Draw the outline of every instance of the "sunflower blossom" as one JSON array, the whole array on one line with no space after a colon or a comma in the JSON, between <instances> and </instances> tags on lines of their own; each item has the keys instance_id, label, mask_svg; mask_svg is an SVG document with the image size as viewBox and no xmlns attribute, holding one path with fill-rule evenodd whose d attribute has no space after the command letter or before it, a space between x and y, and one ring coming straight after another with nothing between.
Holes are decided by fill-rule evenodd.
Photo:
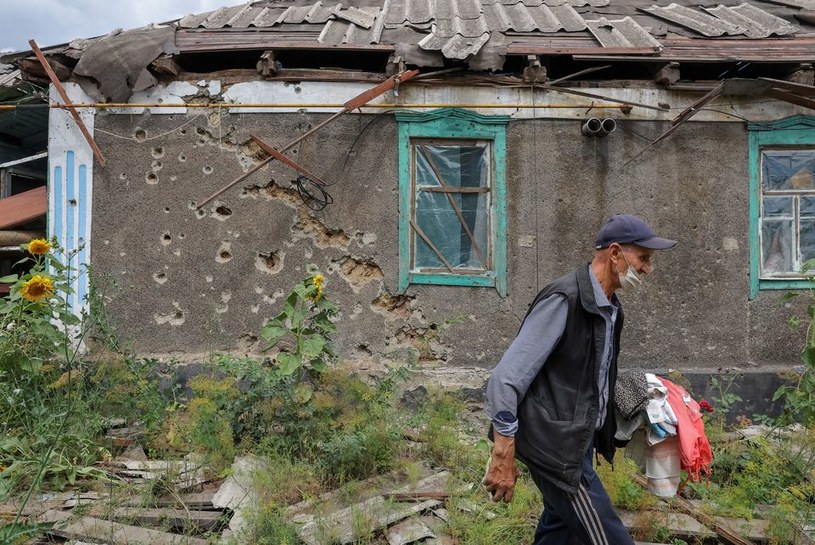
<instances>
[{"instance_id":1,"label":"sunflower blossom","mask_svg":"<svg viewBox=\"0 0 815 545\"><path fill-rule=\"evenodd\" d=\"M22 285L21 292L21 296L29 301L36 302L49 297L54 294L54 288L53 281L47 276L36 274Z\"/></svg>"},{"instance_id":2,"label":"sunflower blossom","mask_svg":"<svg viewBox=\"0 0 815 545\"><path fill-rule=\"evenodd\" d=\"M316 293L312 298L315 302L319 300L323 293L323 274L318 274L313 277L312 282L316 289Z\"/></svg>"},{"instance_id":3,"label":"sunflower blossom","mask_svg":"<svg viewBox=\"0 0 815 545\"><path fill-rule=\"evenodd\" d=\"M32 254L37 256L44 255L50 251L51 247L50 243L44 239L34 239L29 242L28 247L28 252Z\"/></svg>"}]
</instances>

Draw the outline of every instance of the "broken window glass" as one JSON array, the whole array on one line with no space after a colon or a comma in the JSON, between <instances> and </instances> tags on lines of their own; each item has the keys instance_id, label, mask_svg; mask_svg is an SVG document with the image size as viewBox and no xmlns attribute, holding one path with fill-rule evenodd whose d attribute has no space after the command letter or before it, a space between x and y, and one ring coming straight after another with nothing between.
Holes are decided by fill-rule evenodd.
<instances>
[{"instance_id":1,"label":"broken window glass","mask_svg":"<svg viewBox=\"0 0 815 545\"><path fill-rule=\"evenodd\" d=\"M453 142L412 140L411 147L414 187L414 202L412 224L412 271L422 271L468 273L482 273L491 268L489 243L491 230L490 195L490 143L477 141Z\"/></svg>"},{"instance_id":2,"label":"broken window glass","mask_svg":"<svg viewBox=\"0 0 815 545\"><path fill-rule=\"evenodd\" d=\"M761 187L762 193L760 214L761 218L761 273L763 278L784 277L801 278L806 261L815 258L815 150L788 149L784 150L763 150L761 158Z\"/></svg>"}]
</instances>

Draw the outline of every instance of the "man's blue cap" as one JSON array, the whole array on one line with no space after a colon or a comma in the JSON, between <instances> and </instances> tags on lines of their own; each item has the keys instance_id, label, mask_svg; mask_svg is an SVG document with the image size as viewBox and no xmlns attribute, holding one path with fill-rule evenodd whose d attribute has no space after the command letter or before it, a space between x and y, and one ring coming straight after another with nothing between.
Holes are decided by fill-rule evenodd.
<instances>
[{"instance_id":1,"label":"man's blue cap","mask_svg":"<svg viewBox=\"0 0 815 545\"><path fill-rule=\"evenodd\" d=\"M598 233L595 249L605 249L613 243L626 244L634 244L649 249L660 250L672 248L677 242L673 240L657 237L652 228L643 220L637 216L625 214L617 214L607 220Z\"/></svg>"}]
</instances>

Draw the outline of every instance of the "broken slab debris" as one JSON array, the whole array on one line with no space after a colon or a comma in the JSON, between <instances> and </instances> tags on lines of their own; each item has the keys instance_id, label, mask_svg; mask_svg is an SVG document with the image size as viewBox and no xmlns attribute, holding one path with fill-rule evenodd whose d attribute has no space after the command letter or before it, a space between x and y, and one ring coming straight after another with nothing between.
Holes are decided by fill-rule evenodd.
<instances>
[{"instance_id":1,"label":"broken slab debris","mask_svg":"<svg viewBox=\"0 0 815 545\"><path fill-rule=\"evenodd\" d=\"M310 517L297 531L299 537L307 545L325 545L330 542L345 545L351 543L356 539L361 526L366 530L373 533L409 517L442 506L439 500L428 500L417 503L397 503L386 500L381 494L364 501L320 517ZM443 471L419 481L414 488L420 490L430 490L445 489L450 476L449 472ZM409 491L409 487L402 487L396 493L405 493Z\"/></svg>"},{"instance_id":2,"label":"broken slab debris","mask_svg":"<svg viewBox=\"0 0 815 545\"><path fill-rule=\"evenodd\" d=\"M417 518L409 518L396 524L387 531L386 536L389 545L408 545L427 538L436 538L435 534L427 525Z\"/></svg>"},{"instance_id":3,"label":"broken slab debris","mask_svg":"<svg viewBox=\"0 0 815 545\"><path fill-rule=\"evenodd\" d=\"M174 545L208 545L208 540L163 532L156 530L126 525L90 517L74 517L69 513L56 510L49 510L38 518L39 522L50 522L55 523L54 527L47 532L71 539L91 539L111 545L130 545L134 543Z\"/></svg>"},{"instance_id":4,"label":"broken slab debris","mask_svg":"<svg viewBox=\"0 0 815 545\"><path fill-rule=\"evenodd\" d=\"M256 495L254 491L253 484L256 472L267 468L267 464L262 460L253 456L243 456L235 459L230 474L212 498L212 505L217 508L227 508L232 510L233 514L228 529L223 533L225 537L245 529L246 523L244 508L256 504Z\"/></svg>"}]
</instances>

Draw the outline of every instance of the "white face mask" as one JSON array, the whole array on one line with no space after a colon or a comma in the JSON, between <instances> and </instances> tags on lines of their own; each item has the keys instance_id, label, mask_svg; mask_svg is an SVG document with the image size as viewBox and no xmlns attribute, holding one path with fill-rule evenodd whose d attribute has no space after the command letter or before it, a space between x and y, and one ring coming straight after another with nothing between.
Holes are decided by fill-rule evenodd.
<instances>
[{"instance_id":1,"label":"white face mask","mask_svg":"<svg viewBox=\"0 0 815 545\"><path fill-rule=\"evenodd\" d=\"M642 280L640 276L637 272L628 262L624 252L621 251L628 268L625 274L622 274L618 272L620 284L623 290L628 291L633 291L642 284Z\"/></svg>"}]
</instances>

